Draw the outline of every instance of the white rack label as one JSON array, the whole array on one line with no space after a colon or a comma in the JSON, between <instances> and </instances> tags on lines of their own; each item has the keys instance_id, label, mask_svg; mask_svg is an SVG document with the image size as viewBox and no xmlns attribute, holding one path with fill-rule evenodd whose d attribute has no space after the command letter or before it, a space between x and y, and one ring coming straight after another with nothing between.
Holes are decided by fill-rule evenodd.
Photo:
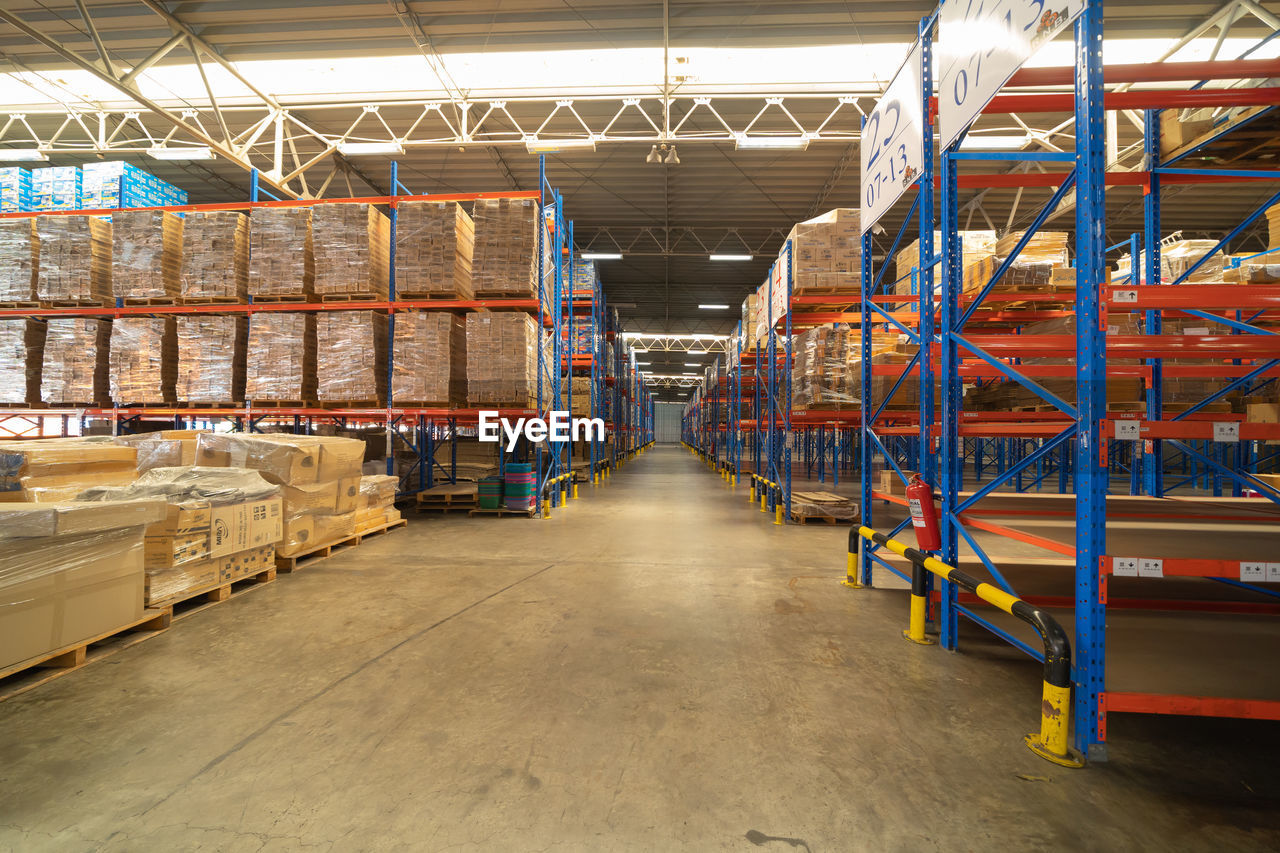
<instances>
[{"instance_id":1,"label":"white rack label","mask_svg":"<svg viewBox=\"0 0 1280 853\"><path fill-rule=\"evenodd\" d=\"M1240 562L1239 580L1242 582L1265 582L1267 578L1267 564L1256 562Z\"/></svg>"},{"instance_id":2,"label":"white rack label","mask_svg":"<svg viewBox=\"0 0 1280 853\"><path fill-rule=\"evenodd\" d=\"M1149 578L1163 578L1163 559L1140 559L1138 562L1138 576Z\"/></svg>"},{"instance_id":3,"label":"white rack label","mask_svg":"<svg viewBox=\"0 0 1280 853\"><path fill-rule=\"evenodd\" d=\"M1131 289L1125 289L1121 290L1112 290L1112 302L1116 304L1128 303L1131 304L1138 302L1138 291Z\"/></svg>"},{"instance_id":4,"label":"white rack label","mask_svg":"<svg viewBox=\"0 0 1280 853\"><path fill-rule=\"evenodd\" d=\"M1114 422L1115 426L1115 439L1140 440L1140 421L1128 420L1118 420Z\"/></svg>"},{"instance_id":5,"label":"white rack label","mask_svg":"<svg viewBox=\"0 0 1280 853\"><path fill-rule=\"evenodd\" d=\"M908 53L907 59L868 117L862 131L861 164L862 210L860 220L861 233L866 234L878 220L916 180L923 166L923 114L922 55L918 40Z\"/></svg>"},{"instance_id":6,"label":"white rack label","mask_svg":"<svg viewBox=\"0 0 1280 853\"><path fill-rule=\"evenodd\" d=\"M1216 442L1233 443L1240 441L1240 426L1239 422L1213 422L1213 440Z\"/></svg>"},{"instance_id":7,"label":"white rack label","mask_svg":"<svg viewBox=\"0 0 1280 853\"><path fill-rule=\"evenodd\" d=\"M1280 563L1266 563L1266 581L1272 583L1280 583Z\"/></svg>"},{"instance_id":8,"label":"white rack label","mask_svg":"<svg viewBox=\"0 0 1280 853\"><path fill-rule=\"evenodd\" d=\"M1138 577L1138 558L1133 558L1112 557L1112 575L1119 577Z\"/></svg>"}]
</instances>

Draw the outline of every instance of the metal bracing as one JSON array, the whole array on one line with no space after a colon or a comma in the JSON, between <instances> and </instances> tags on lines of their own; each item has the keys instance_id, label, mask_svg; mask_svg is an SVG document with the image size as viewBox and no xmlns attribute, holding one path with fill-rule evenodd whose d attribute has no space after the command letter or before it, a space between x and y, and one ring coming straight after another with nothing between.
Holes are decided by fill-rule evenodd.
<instances>
[{"instance_id":1,"label":"metal bracing","mask_svg":"<svg viewBox=\"0 0 1280 853\"><path fill-rule=\"evenodd\" d=\"M644 378L646 383L653 388L687 388L698 387L703 380L699 377L672 375L645 374Z\"/></svg>"},{"instance_id":2,"label":"metal bracing","mask_svg":"<svg viewBox=\"0 0 1280 853\"><path fill-rule=\"evenodd\" d=\"M760 257L769 257L776 253L787 232L780 228L758 228L750 229L731 226L646 226L600 225L581 228L576 247L581 252L607 252L639 257L706 257L712 254L748 254Z\"/></svg>"},{"instance_id":3,"label":"metal bracing","mask_svg":"<svg viewBox=\"0 0 1280 853\"><path fill-rule=\"evenodd\" d=\"M728 336L707 334L653 334L641 332L626 332L622 335L634 352L641 353L650 351L657 352L684 352L725 353L729 351L730 340Z\"/></svg>"}]
</instances>

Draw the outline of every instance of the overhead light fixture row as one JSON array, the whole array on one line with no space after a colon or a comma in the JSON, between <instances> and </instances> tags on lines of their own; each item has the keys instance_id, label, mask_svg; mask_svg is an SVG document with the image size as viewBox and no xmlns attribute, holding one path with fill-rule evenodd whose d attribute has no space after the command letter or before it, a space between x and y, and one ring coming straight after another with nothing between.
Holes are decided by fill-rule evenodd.
<instances>
[{"instance_id":1,"label":"overhead light fixture row","mask_svg":"<svg viewBox=\"0 0 1280 853\"><path fill-rule=\"evenodd\" d=\"M623 258L623 255L619 253L582 253L579 257L583 260L619 260Z\"/></svg>"},{"instance_id":2,"label":"overhead light fixture row","mask_svg":"<svg viewBox=\"0 0 1280 853\"><path fill-rule=\"evenodd\" d=\"M727 310L730 306L726 304L699 304L697 308L704 310Z\"/></svg>"},{"instance_id":3,"label":"overhead light fixture row","mask_svg":"<svg viewBox=\"0 0 1280 853\"><path fill-rule=\"evenodd\" d=\"M750 254L711 254L708 258L712 261L752 261L754 256Z\"/></svg>"},{"instance_id":4,"label":"overhead light fixture row","mask_svg":"<svg viewBox=\"0 0 1280 853\"><path fill-rule=\"evenodd\" d=\"M764 136L752 137L740 133L736 138L736 148L740 150L762 150L766 149L781 150L806 150L810 141L808 135L792 136Z\"/></svg>"},{"instance_id":5,"label":"overhead light fixture row","mask_svg":"<svg viewBox=\"0 0 1280 853\"><path fill-rule=\"evenodd\" d=\"M404 148L399 142L391 141L389 142L339 142L337 146L338 152L344 156L389 155L404 155Z\"/></svg>"},{"instance_id":6,"label":"overhead light fixture row","mask_svg":"<svg viewBox=\"0 0 1280 853\"><path fill-rule=\"evenodd\" d=\"M165 161L183 161L210 160L216 158L210 147L206 146L172 147L151 147L147 153L153 159Z\"/></svg>"},{"instance_id":7,"label":"overhead light fixture row","mask_svg":"<svg viewBox=\"0 0 1280 853\"><path fill-rule=\"evenodd\" d=\"M585 139L545 140L526 138L525 143L527 152L533 154L551 154L582 150L595 151L597 142L593 138Z\"/></svg>"}]
</instances>

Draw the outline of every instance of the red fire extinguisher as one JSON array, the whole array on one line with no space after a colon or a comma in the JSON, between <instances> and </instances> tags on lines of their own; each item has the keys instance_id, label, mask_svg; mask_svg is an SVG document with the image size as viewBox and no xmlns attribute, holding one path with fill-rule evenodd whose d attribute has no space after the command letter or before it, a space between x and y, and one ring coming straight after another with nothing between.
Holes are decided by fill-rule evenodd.
<instances>
[{"instance_id":1,"label":"red fire extinguisher","mask_svg":"<svg viewBox=\"0 0 1280 853\"><path fill-rule=\"evenodd\" d=\"M931 487L920 478L919 474L914 474L905 491L907 497L918 548L923 551L933 551L941 548L940 530Z\"/></svg>"}]
</instances>

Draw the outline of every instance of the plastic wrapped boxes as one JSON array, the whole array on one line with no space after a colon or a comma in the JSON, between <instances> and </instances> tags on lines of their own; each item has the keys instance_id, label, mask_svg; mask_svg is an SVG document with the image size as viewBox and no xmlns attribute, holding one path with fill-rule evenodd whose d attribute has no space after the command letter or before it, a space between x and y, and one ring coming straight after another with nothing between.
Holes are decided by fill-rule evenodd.
<instances>
[{"instance_id":1,"label":"plastic wrapped boxes","mask_svg":"<svg viewBox=\"0 0 1280 853\"><path fill-rule=\"evenodd\" d=\"M470 313L466 319L467 370L467 395L469 404L523 409L537 407L538 349L541 341L537 322L527 314L511 312Z\"/></svg>"},{"instance_id":2,"label":"plastic wrapped boxes","mask_svg":"<svg viewBox=\"0 0 1280 853\"><path fill-rule=\"evenodd\" d=\"M791 244L794 285L793 292L817 291L838 293L859 292L861 284L861 245L859 210L839 208L795 225L787 238Z\"/></svg>"},{"instance_id":3,"label":"plastic wrapped boxes","mask_svg":"<svg viewBox=\"0 0 1280 853\"><path fill-rule=\"evenodd\" d=\"M400 520L401 514L394 506L399 483L398 477L387 475L366 475L361 477L359 485L359 495L356 513L356 532L361 533L379 529Z\"/></svg>"},{"instance_id":4,"label":"plastic wrapped boxes","mask_svg":"<svg viewBox=\"0 0 1280 853\"><path fill-rule=\"evenodd\" d=\"M39 245L34 218L0 221L0 301L13 303L32 302L36 299L36 280L39 257Z\"/></svg>"},{"instance_id":5,"label":"plastic wrapped boxes","mask_svg":"<svg viewBox=\"0 0 1280 853\"><path fill-rule=\"evenodd\" d=\"M176 382L176 399L182 403L238 404L244 400L248 319L241 316L193 315L176 317L176 335L178 366Z\"/></svg>"},{"instance_id":6,"label":"plastic wrapped boxes","mask_svg":"<svg viewBox=\"0 0 1280 853\"><path fill-rule=\"evenodd\" d=\"M80 167L49 167L31 170L33 209L38 210L79 210L84 209L82 194L83 176Z\"/></svg>"},{"instance_id":7,"label":"plastic wrapped boxes","mask_svg":"<svg viewBox=\"0 0 1280 853\"><path fill-rule=\"evenodd\" d=\"M31 319L0 319L0 403L13 404L34 404L40 402L40 380L47 326L43 321Z\"/></svg>"},{"instance_id":8,"label":"plastic wrapped boxes","mask_svg":"<svg viewBox=\"0 0 1280 853\"><path fill-rule=\"evenodd\" d=\"M217 301L224 302L244 302L248 294L249 234L249 218L244 214L232 211L206 211L187 214L182 233L181 269L181 295L185 302Z\"/></svg>"},{"instance_id":9,"label":"plastic wrapped boxes","mask_svg":"<svg viewBox=\"0 0 1280 853\"><path fill-rule=\"evenodd\" d=\"M92 318L51 318L47 322L40 390L40 400L49 405L104 405L108 397L108 353L112 323Z\"/></svg>"},{"instance_id":10,"label":"plastic wrapped boxes","mask_svg":"<svg viewBox=\"0 0 1280 853\"><path fill-rule=\"evenodd\" d=\"M175 389L177 374L177 347L175 318L171 317L122 317L115 320L112 325L110 349L109 376L111 398L117 405L136 405L165 404L176 402Z\"/></svg>"},{"instance_id":11,"label":"plastic wrapped boxes","mask_svg":"<svg viewBox=\"0 0 1280 853\"><path fill-rule=\"evenodd\" d=\"M39 257L36 286L38 299L57 303L101 305L112 299L111 272L112 227L110 222L100 217L77 215L62 216L40 216L36 218L37 235L42 247Z\"/></svg>"},{"instance_id":12,"label":"plastic wrapped boxes","mask_svg":"<svg viewBox=\"0 0 1280 853\"><path fill-rule=\"evenodd\" d=\"M256 208L252 211L250 225L249 293L256 298L266 298L302 300L313 295L314 263L311 225L312 209L304 207L286 208Z\"/></svg>"},{"instance_id":13,"label":"plastic wrapped boxes","mask_svg":"<svg viewBox=\"0 0 1280 853\"><path fill-rule=\"evenodd\" d=\"M488 294L530 298L538 293L538 203L531 199L479 199L474 204L474 253L472 267L473 292L477 295Z\"/></svg>"},{"instance_id":14,"label":"plastic wrapped boxes","mask_svg":"<svg viewBox=\"0 0 1280 853\"><path fill-rule=\"evenodd\" d=\"M405 299L434 296L468 300L473 297L472 270L475 236L473 220L460 205L450 202L403 202L397 206L396 240L396 285L398 298Z\"/></svg>"},{"instance_id":15,"label":"plastic wrapped boxes","mask_svg":"<svg viewBox=\"0 0 1280 853\"><path fill-rule=\"evenodd\" d=\"M419 404L446 407L462 407L466 401L466 323L462 318L449 313L425 312L405 312L395 314L394 363L392 382L393 401L398 405Z\"/></svg>"},{"instance_id":16,"label":"plastic wrapped boxes","mask_svg":"<svg viewBox=\"0 0 1280 853\"><path fill-rule=\"evenodd\" d=\"M180 293L179 270L181 259L184 220L172 213L152 210L122 210L112 216L112 288L116 299L172 301Z\"/></svg>"},{"instance_id":17,"label":"plastic wrapped boxes","mask_svg":"<svg viewBox=\"0 0 1280 853\"><path fill-rule=\"evenodd\" d=\"M252 315L249 322L245 399L262 402L314 402L316 398L316 317L313 313L261 312Z\"/></svg>"},{"instance_id":18,"label":"plastic wrapped boxes","mask_svg":"<svg viewBox=\"0 0 1280 853\"><path fill-rule=\"evenodd\" d=\"M384 300L388 297L390 220L371 204L324 204L316 206L312 212L311 226L314 251L314 292L320 296L343 296Z\"/></svg>"},{"instance_id":19,"label":"plastic wrapped boxes","mask_svg":"<svg viewBox=\"0 0 1280 853\"><path fill-rule=\"evenodd\" d=\"M385 403L387 375L386 365L387 315L371 311L343 311L318 312L315 319L317 359L317 399L325 403Z\"/></svg>"},{"instance_id":20,"label":"plastic wrapped boxes","mask_svg":"<svg viewBox=\"0 0 1280 853\"><path fill-rule=\"evenodd\" d=\"M35 210L31 172L21 167L6 167L0 169L0 212L22 212Z\"/></svg>"},{"instance_id":21,"label":"plastic wrapped boxes","mask_svg":"<svg viewBox=\"0 0 1280 853\"><path fill-rule=\"evenodd\" d=\"M50 502L72 500L83 490L98 485L123 486L136 479L136 452L134 448L116 444L109 439L52 438L36 440L0 442L0 501Z\"/></svg>"}]
</instances>

